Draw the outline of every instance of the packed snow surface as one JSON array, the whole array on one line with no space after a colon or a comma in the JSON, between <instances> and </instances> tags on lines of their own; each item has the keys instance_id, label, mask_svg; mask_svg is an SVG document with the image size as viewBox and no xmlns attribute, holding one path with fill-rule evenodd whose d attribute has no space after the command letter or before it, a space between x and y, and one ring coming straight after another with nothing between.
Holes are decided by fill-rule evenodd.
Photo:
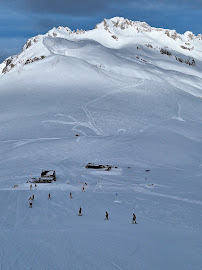
<instances>
[{"instance_id":1,"label":"packed snow surface","mask_svg":"<svg viewBox=\"0 0 202 270\"><path fill-rule=\"evenodd\" d=\"M202 264L202 134L202 45L201 36L195 36L190 32L181 35L172 30L152 28L147 23L135 22L116 17L98 24L94 30L87 31L79 30L75 32L66 27L54 28L45 35L30 39L18 55L7 58L0 66L0 241L0 270L54 270L75 269L156 270L202 270ZM41 170L56 170L57 181L52 183L42 183L32 187L26 181L32 177L40 177ZM110 171L88 169L84 168L89 162L114 166ZM34 194L35 198L33 202L33 207L29 209L28 198ZM133 212L137 218L137 224L132 224ZM109 212L109 220L105 220L105 211ZM80 206L84 215L78 216ZM82 185L86 189L82 193Z\"/></svg>"}]
</instances>

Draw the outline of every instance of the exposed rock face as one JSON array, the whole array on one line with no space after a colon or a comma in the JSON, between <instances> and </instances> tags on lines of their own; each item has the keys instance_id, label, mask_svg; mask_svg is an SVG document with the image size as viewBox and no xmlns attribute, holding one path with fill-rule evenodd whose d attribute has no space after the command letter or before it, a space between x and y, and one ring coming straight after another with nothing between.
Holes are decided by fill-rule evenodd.
<instances>
[{"instance_id":1,"label":"exposed rock face","mask_svg":"<svg viewBox=\"0 0 202 270\"><path fill-rule=\"evenodd\" d=\"M12 57L9 58L4 61L5 62L5 66L2 71L3 74L4 72L4 74L9 71L14 67L14 63L13 65L12 60L13 60Z\"/></svg>"},{"instance_id":2,"label":"exposed rock face","mask_svg":"<svg viewBox=\"0 0 202 270\"><path fill-rule=\"evenodd\" d=\"M10 58L6 60L6 64L2 71L3 74L4 72L4 74L8 72L13 69L16 66L13 62L12 64L12 60L14 59ZM40 60L41 60L45 58L45 56L40 56L42 57L35 57L31 59L28 59L23 62L20 63L26 65Z\"/></svg>"},{"instance_id":3,"label":"exposed rock face","mask_svg":"<svg viewBox=\"0 0 202 270\"><path fill-rule=\"evenodd\" d=\"M34 37L28 40L25 44L22 50L23 51L27 50L29 48L34 44L38 42L40 38L41 37L38 36Z\"/></svg>"},{"instance_id":4,"label":"exposed rock face","mask_svg":"<svg viewBox=\"0 0 202 270\"><path fill-rule=\"evenodd\" d=\"M189 50L190 51L194 49L194 47L192 47L190 48L183 45L180 46L180 47L185 50Z\"/></svg>"},{"instance_id":5,"label":"exposed rock face","mask_svg":"<svg viewBox=\"0 0 202 270\"><path fill-rule=\"evenodd\" d=\"M160 51L161 54L167 54L165 55L171 56L173 54L171 52L165 49L161 48Z\"/></svg>"},{"instance_id":6,"label":"exposed rock face","mask_svg":"<svg viewBox=\"0 0 202 270\"><path fill-rule=\"evenodd\" d=\"M196 64L195 60L192 58L187 59L183 60L182 58L176 57L174 58L181 63L184 63L190 66L195 66Z\"/></svg>"},{"instance_id":7,"label":"exposed rock face","mask_svg":"<svg viewBox=\"0 0 202 270\"><path fill-rule=\"evenodd\" d=\"M35 57L32 59L27 59L25 63L24 64L26 65L37 61L41 60L45 58L45 56L41 56L39 59L39 57Z\"/></svg>"}]
</instances>

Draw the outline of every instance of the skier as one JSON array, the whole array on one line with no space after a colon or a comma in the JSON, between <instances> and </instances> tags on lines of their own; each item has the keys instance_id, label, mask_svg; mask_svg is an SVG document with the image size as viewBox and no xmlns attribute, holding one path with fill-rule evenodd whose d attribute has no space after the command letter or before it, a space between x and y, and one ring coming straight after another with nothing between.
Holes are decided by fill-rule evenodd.
<instances>
[{"instance_id":1,"label":"skier","mask_svg":"<svg viewBox=\"0 0 202 270\"><path fill-rule=\"evenodd\" d=\"M82 192L84 192L84 188L85 189L83 185L82 187Z\"/></svg>"},{"instance_id":2,"label":"skier","mask_svg":"<svg viewBox=\"0 0 202 270\"><path fill-rule=\"evenodd\" d=\"M50 193L49 193L48 197L50 200L51 196Z\"/></svg>"},{"instance_id":3,"label":"skier","mask_svg":"<svg viewBox=\"0 0 202 270\"><path fill-rule=\"evenodd\" d=\"M82 216L82 208L80 206L79 212L79 216Z\"/></svg>"},{"instance_id":4,"label":"skier","mask_svg":"<svg viewBox=\"0 0 202 270\"><path fill-rule=\"evenodd\" d=\"M36 190L37 186L35 183L35 188Z\"/></svg>"},{"instance_id":5,"label":"skier","mask_svg":"<svg viewBox=\"0 0 202 270\"><path fill-rule=\"evenodd\" d=\"M70 200L72 197L72 195L70 191Z\"/></svg>"},{"instance_id":6,"label":"skier","mask_svg":"<svg viewBox=\"0 0 202 270\"><path fill-rule=\"evenodd\" d=\"M137 224L136 220L136 216L133 212L133 215L132 224Z\"/></svg>"},{"instance_id":7,"label":"skier","mask_svg":"<svg viewBox=\"0 0 202 270\"><path fill-rule=\"evenodd\" d=\"M32 208L32 198L30 196L29 201L29 207Z\"/></svg>"},{"instance_id":8,"label":"skier","mask_svg":"<svg viewBox=\"0 0 202 270\"><path fill-rule=\"evenodd\" d=\"M34 200L34 195L33 193L32 200Z\"/></svg>"},{"instance_id":9,"label":"skier","mask_svg":"<svg viewBox=\"0 0 202 270\"><path fill-rule=\"evenodd\" d=\"M106 210L106 215L105 220L108 220L108 212Z\"/></svg>"}]
</instances>

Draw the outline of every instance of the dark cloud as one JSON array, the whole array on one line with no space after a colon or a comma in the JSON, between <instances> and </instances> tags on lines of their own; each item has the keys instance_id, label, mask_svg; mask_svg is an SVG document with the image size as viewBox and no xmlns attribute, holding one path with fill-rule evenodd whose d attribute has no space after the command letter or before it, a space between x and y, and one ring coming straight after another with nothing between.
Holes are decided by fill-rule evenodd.
<instances>
[{"instance_id":1,"label":"dark cloud","mask_svg":"<svg viewBox=\"0 0 202 270\"><path fill-rule=\"evenodd\" d=\"M123 10L131 7L135 7L138 9L158 9L166 6L168 9L177 7L182 9L185 8L202 8L202 1L200 0L146 0L84 0L38 0L0 0L3 4L12 7L23 10L28 12L41 13L45 14L49 13L54 14L64 14L73 16L83 15L81 16L97 15L104 11L109 13L113 11L113 9L118 10Z\"/></svg>"},{"instance_id":2,"label":"dark cloud","mask_svg":"<svg viewBox=\"0 0 202 270\"><path fill-rule=\"evenodd\" d=\"M87 15L91 14L93 12L98 12L101 10L106 9L107 5L107 1L84 0L76 0L78 1L70 0L67 1L63 0L56 0L58 1L52 0L48 0L50 1L44 0L43 1L37 0L33 0L35 1L29 0L31 1L26 1L28 7L32 9L35 12L41 12L60 13L72 15L76 15L80 14Z\"/></svg>"},{"instance_id":3,"label":"dark cloud","mask_svg":"<svg viewBox=\"0 0 202 270\"><path fill-rule=\"evenodd\" d=\"M109 1L105 0L101 1L95 0L76 0L78 1L72 0L28 0L0 0L4 2L4 5L17 8L17 9L26 10L29 12L42 13L62 14L73 15L79 15L86 16L90 15L97 14L108 9L113 3L114 6L119 3L123 3L123 1L121 0L115 0ZM124 0L124 5L132 1L129 0Z\"/></svg>"}]
</instances>

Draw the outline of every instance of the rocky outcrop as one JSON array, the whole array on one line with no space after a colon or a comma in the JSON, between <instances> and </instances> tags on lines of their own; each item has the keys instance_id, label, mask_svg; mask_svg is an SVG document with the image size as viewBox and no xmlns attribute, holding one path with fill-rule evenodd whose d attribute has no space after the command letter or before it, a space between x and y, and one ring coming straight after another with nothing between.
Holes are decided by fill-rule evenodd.
<instances>
[{"instance_id":1,"label":"rocky outcrop","mask_svg":"<svg viewBox=\"0 0 202 270\"><path fill-rule=\"evenodd\" d=\"M161 48L160 51L161 54L167 54L165 55L171 56L173 54L171 52L165 49Z\"/></svg>"},{"instance_id":2,"label":"rocky outcrop","mask_svg":"<svg viewBox=\"0 0 202 270\"><path fill-rule=\"evenodd\" d=\"M27 59L25 63L24 64L26 65L37 61L41 60L45 58L45 56L40 56L42 57L35 57L32 59Z\"/></svg>"},{"instance_id":3,"label":"rocky outcrop","mask_svg":"<svg viewBox=\"0 0 202 270\"><path fill-rule=\"evenodd\" d=\"M11 57L5 60L6 64L2 71L3 75L4 74L8 72L14 68L17 65L13 63L13 59L15 59ZM26 65L37 61L42 60L46 57L42 55L41 57L35 57L31 59L31 58L24 60L26 61L22 61L19 63Z\"/></svg>"},{"instance_id":4,"label":"rocky outcrop","mask_svg":"<svg viewBox=\"0 0 202 270\"><path fill-rule=\"evenodd\" d=\"M14 68L15 65L12 63L13 58L11 57L5 60L5 66L2 71L3 74L4 72L4 74L11 70L13 68Z\"/></svg>"}]
</instances>

